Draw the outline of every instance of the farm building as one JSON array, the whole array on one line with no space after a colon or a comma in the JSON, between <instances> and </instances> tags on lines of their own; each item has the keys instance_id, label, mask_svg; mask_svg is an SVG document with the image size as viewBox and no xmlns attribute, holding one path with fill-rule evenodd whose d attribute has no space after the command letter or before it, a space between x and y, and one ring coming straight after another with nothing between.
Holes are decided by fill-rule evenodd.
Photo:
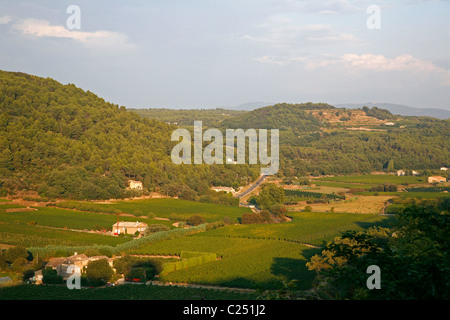
<instances>
[{"instance_id":1,"label":"farm building","mask_svg":"<svg viewBox=\"0 0 450 320\"><path fill-rule=\"evenodd\" d=\"M404 170L398 170L397 172L397 176L405 176L406 174Z\"/></svg>"},{"instance_id":2,"label":"farm building","mask_svg":"<svg viewBox=\"0 0 450 320\"><path fill-rule=\"evenodd\" d=\"M125 234L134 234L137 232L141 233L144 232L147 227L147 224L142 222L133 222L117 221L113 226L112 231L114 235Z\"/></svg>"},{"instance_id":3,"label":"farm building","mask_svg":"<svg viewBox=\"0 0 450 320\"><path fill-rule=\"evenodd\" d=\"M89 257L84 254L79 254L78 255L76 251L75 254L69 257L61 258L53 258L46 264L45 268L50 267L56 270L58 275L60 275L65 280L72 274L67 272L69 266L75 266L80 268L80 271L89 264L89 262L98 260L105 259L109 262L110 266L112 266L112 260L106 256L95 256Z\"/></svg>"},{"instance_id":4,"label":"farm building","mask_svg":"<svg viewBox=\"0 0 450 320\"><path fill-rule=\"evenodd\" d=\"M428 177L428 183L442 182L446 182L447 181L445 177L439 176L432 176Z\"/></svg>"},{"instance_id":5,"label":"farm building","mask_svg":"<svg viewBox=\"0 0 450 320\"><path fill-rule=\"evenodd\" d=\"M143 189L143 185L141 181L129 180L129 185L130 189L134 189L141 190Z\"/></svg>"},{"instance_id":6,"label":"farm building","mask_svg":"<svg viewBox=\"0 0 450 320\"><path fill-rule=\"evenodd\" d=\"M211 189L217 192L223 192L235 194L236 192L236 190L234 188L230 187L211 187Z\"/></svg>"},{"instance_id":7,"label":"farm building","mask_svg":"<svg viewBox=\"0 0 450 320\"><path fill-rule=\"evenodd\" d=\"M440 170L443 171L448 171L448 168L446 167L441 167Z\"/></svg>"}]
</instances>

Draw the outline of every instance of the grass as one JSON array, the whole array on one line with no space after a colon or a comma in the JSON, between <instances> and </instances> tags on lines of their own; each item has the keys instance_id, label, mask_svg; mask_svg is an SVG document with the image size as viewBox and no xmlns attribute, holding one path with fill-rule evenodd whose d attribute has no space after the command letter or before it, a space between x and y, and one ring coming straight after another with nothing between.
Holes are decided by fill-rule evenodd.
<instances>
[{"instance_id":1,"label":"grass","mask_svg":"<svg viewBox=\"0 0 450 320\"><path fill-rule=\"evenodd\" d=\"M215 252L221 259L185 270L181 270L164 275L161 279L174 282L183 282L234 287L272 289L280 287L283 281L297 280L297 286L300 290L309 288L314 274L307 270L306 263L312 255L318 253L320 249L307 247L301 243L322 245L323 241L331 241L342 232L348 230L361 230L376 225L387 226L392 217L376 215L368 215L325 213L292 213L293 218L291 222L279 224L233 225L204 232L178 239L168 240L141 247L129 252L136 254L178 255L183 251Z\"/></svg>"},{"instance_id":2,"label":"grass","mask_svg":"<svg viewBox=\"0 0 450 320\"><path fill-rule=\"evenodd\" d=\"M53 229L45 227L41 227L32 225L9 223L2 222L0 225L0 243L12 245L20 245L26 247L40 247L50 245L69 245L73 246L94 245L110 245L114 246L129 240L129 239L121 237L116 237L105 235L90 233L86 233L67 230Z\"/></svg>"},{"instance_id":3,"label":"grass","mask_svg":"<svg viewBox=\"0 0 450 320\"><path fill-rule=\"evenodd\" d=\"M294 241L315 245L320 245L325 241L331 241L342 232L348 230L362 230L371 226L378 225L387 226L392 218L386 216L376 215L366 215L343 213L298 212L289 214L294 218L290 222L274 224L233 225L209 231L195 236L196 237L213 237L263 239L270 239Z\"/></svg>"},{"instance_id":4,"label":"grass","mask_svg":"<svg viewBox=\"0 0 450 320\"><path fill-rule=\"evenodd\" d=\"M10 222L26 224L33 222L40 226L46 226L60 228L80 229L81 230L86 229L91 230L98 227L111 230L113 224L117 222L117 216L110 214L106 214L90 212L86 212L48 207L41 207L34 211L30 211L3 213L0 216L0 222ZM171 226L172 222L161 220L137 218L140 221L149 224L163 224ZM120 221L136 221L137 217L120 216Z\"/></svg>"},{"instance_id":5,"label":"grass","mask_svg":"<svg viewBox=\"0 0 450 320\"><path fill-rule=\"evenodd\" d=\"M262 289L274 289L281 288L284 281L288 282L296 279L297 289L304 289L310 288L312 279L314 278L315 273L307 270L306 263L312 255L319 251L316 249L311 249L298 244L272 240L259 240L259 246L249 249L245 248L246 239L239 239L245 244L241 247L242 251L231 256L227 256L222 259L187 269L178 271L162 276L162 280L176 282L184 282L209 285L215 285L231 287Z\"/></svg>"},{"instance_id":6,"label":"grass","mask_svg":"<svg viewBox=\"0 0 450 320\"><path fill-rule=\"evenodd\" d=\"M86 288L79 290L70 290L65 286L47 286L19 285L5 288L0 288L0 300L205 300L255 300L257 295L249 293L241 293L195 288L185 288L166 286L138 285L122 285L114 287Z\"/></svg>"},{"instance_id":7,"label":"grass","mask_svg":"<svg viewBox=\"0 0 450 320\"><path fill-rule=\"evenodd\" d=\"M345 182L350 183L375 184L401 184L406 183L410 184L425 183L426 181L426 177L406 176L398 176L390 174L385 174L381 175L363 175L343 176L325 177L317 179L319 181Z\"/></svg>"},{"instance_id":8,"label":"grass","mask_svg":"<svg viewBox=\"0 0 450 320\"><path fill-rule=\"evenodd\" d=\"M157 217L164 218L169 218L172 214L176 214L177 216L186 220L193 215L199 215L204 217L207 222L212 222L221 220L227 215L231 220L236 221L238 217L241 217L243 213L250 212L250 209L242 207L221 205L219 204L203 203L178 199L165 199L150 199L126 201L117 201L110 204L105 204L89 202L89 205L93 206L100 212L104 209L111 211L115 209L125 213L137 216L140 216L148 214L153 214Z\"/></svg>"},{"instance_id":9,"label":"grass","mask_svg":"<svg viewBox=\"0 0 450 320\"><path fill-rule=\"evenodd\" d=\"M429 199L436 199L442 197L449 197L450 193L438 192L359 192L358 195L367 196L375 196L373 195L384 196L396 197L405 198Z\"/></svg>"},{"instance_id":10,"label":"grass","mask_svg":"<svg viewBox=\"0 0 450 320\"><path fill-rule=\"evenodd\" d=\"M313 180L314 184L318 186L325 187L337 188L350 189L369 189L374 186L373 185L369 184L358 183L334 182L317 180Z\"/></svg>"},{"instance_id":11,"label":"grass","mask_svg":"<svg viewBox=\"0 0 450 320\"><path fill-rule=\"evenodd\" d=\"M333 210L338 213L350 213L373 214L379 214L382 210L385 205L386 201L395 197L395 195L386 195L386 193L381 193L377 196L372 193L364 193L365 195L358 194L357 196L354 196L343 201L339 201L327 203L305 204L307 203L290 206L290 210L295 211L304 210L306 206L310 206L312 209L312 211L319 212L330 212Z\"/></svg>"}]
</instances>

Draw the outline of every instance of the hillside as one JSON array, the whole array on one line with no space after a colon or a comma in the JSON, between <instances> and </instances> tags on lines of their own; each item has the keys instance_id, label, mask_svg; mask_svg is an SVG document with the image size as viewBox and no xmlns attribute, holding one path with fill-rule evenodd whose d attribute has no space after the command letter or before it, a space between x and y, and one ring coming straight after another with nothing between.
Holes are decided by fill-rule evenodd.
<instances>
[{"instance_id":1,"label":"hillside","mask_svg":"<svg viewBox=\"0 0 450 320\"><path fill-rule=\"evenodd\" d=\"M388 103L377 103L369 102L371 103L357 104L359 103L336 104L335 106L339 108L343 108L358 109L366 106L370 108L377 107L388 110L394 114L406 116L421 116L432 117L440 119L450 119L450 111L448 110L436 108L416 108L408 106L396 104Z\"/></svg>"},{"instance_id":2,"label":"hillside","mask_svg":"<svg viewBox=\"0 0 450 320\"><path fill-rule=\"evenodd\" d=\"M156 190L167 194L193 199L205 194L211 185L225 185L236 186L247 183L258 176L258 170L245 166L176 166L171 162L170 153L175 143L170 141L171 133L176 128L160 121L144 118L119 106L105 101L91 92L86 92L72 84L63 85L49 78L46 79L26 74L0 71L0 188L5 188L12 192L23 190L33 190L46 197L57 197L81 199L97 199L120 198L130 195L130 191L126 189L128 178L142 181L146 190Z\"/></svg>"},{"instance_id":3,"label":"hillside","mask_svg":"<svg viewBox=\"0 0 450 320\"><path fill-rule=\"evenodd\" d=\"M412 117L396 115L378 107L355 109L336 108L328 104L320 103L287 104L282 103L227 117L217 124L220 129L235 128L249 128L280 129L280 153L281 164L280 177L315 175L366 173L373 171L387 170L390 162L389 170L408 169L413 170L417 169L430 170L449 165L450 153L450 144L448 138L450 134L449 120L443 120L427 117ZM196 112L197 120L208 119L207 110ZM167 111L175 120L183 118L178 116L178 110Z\"/></svg>"}]
</instances>

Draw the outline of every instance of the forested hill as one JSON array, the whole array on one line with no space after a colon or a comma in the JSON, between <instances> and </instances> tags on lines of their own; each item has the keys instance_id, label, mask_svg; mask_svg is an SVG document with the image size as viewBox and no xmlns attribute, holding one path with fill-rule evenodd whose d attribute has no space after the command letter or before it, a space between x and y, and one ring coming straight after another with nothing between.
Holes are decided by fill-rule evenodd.
<instances>
[{"instance_id":1,"label":"forested hill","mask_svg":"<svg viewBox=\"0 0 450 320\"><path fill-rule=\"evenodd\" d=\"M202 110L196 112L197 120L207 119L208 124L214 121L222 131L228 128L280 129L280 168L278 175L282 177L317 175L368 173L372 171L417 170L433 170L450 165L450 119L444 120L428 117L399 116L378 107L355 109L336 108L326 103L308 103L294 104L281 103L222 118L216 113L216 118L212 117L213 113ZM179 110L165 110L165 116L178 123L185 117L178 115ZM140 113L146 117L153 111Z\"/></svg>"},{"instance_id":2,"label":"forested hill","mask_svg":"<svg viewBox=\"0 0 450 320\"><path fill-rule=\"evenodd\" d=\"M5 188L13 192L20 190L37 190L42 196L84 199L99 199L118 198L130 195L126 190L129 178L143 181L145 189L158 191L193 199L205 193L211 185L230 185L235 186L246 183L259 175L259 169L246 166L178 166L171 163L170 152L176 143L170 141L171 133L176 128L160 121L144 118L119 106L105 101L89 91L85 91L71 84L63 85L49 78L42 78L22 73L0 71L0 188Z\"/></svg>"}]
</instances>

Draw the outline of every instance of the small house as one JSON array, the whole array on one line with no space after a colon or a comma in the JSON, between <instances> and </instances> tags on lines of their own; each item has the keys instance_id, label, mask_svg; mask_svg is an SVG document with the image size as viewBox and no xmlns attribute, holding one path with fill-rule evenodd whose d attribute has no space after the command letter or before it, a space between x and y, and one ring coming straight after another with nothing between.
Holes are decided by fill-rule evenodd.
<instances>
[{"instance_id":1,"label":"small house","mask_svg":"<svg viewBox=\"0 0 450 320\"><path fill-rule=\"evenodd\" d=\"M443 171L448 171L448 168L446 167L441 167L440 170Z\"/></svg>"},{"instance_id":2,"label":"small house","mask_svg":"<svg viewBox=\"0 0 450 320\"><path fill-rule=\"evenodd\" d=\"M234 188L230 187L211 187L211 189L217 192L223 192L235 194L236 192L236 190Z\"/></svg>"},{"instance_id":3,"label":"small house","mask_svg":"<svg viewBox=\"0 0 450 320\"><path fill-rule=\"evenodd\" d=\"M110 266L112 266L113 260L105 256L95 256L89 257L84 254L79 254L78 255L76 251L73 256L61 258L51 258L47 264L46 264L45 268L51 267L52 269L56 270L57 274L61 276L65 280L71 276L75 270L71 273L68 272L70 266L76 266L81 270L89 264L89 262L103 259L107 260ZM38 280L39 275L42 276L42 270L40 274L35 273L36 280Z\"/></svg>"},{"instance_id":4,"label":"small house","mask_svg":"<svg viewBox=\"0 0 450 320\"><path fill-rule=\"evenodd\" d=\"M436 183L445 182L447 181L445 177L439 176L432 176L428 177L428 183Z\"/></svg>"},{"instance_id":5,"label":"small house","mask_svg":"<svg viewBox=\"0 0 450 320\"><path fill-rule=\"evenodd\" d=\"M133 235L137 232L141 233L144 232L147 227L146 223L135 221L137 222L133 222L117 221L113 226L112 231L114 235L125 234L129 234Z\"/></svg>"},{"instance_id":6,"label":"small house","mask_svg":"<svg viewBox=\"0 0 450 320\"><path fill-rule=\"evenodd\" d=\"M143 185L141 181L130 180L129 183L129 185L130 189L143 190Z\"/></svg>"},{"instance_id":7,"label":"small house","mask_svg":"<svg viewBox=\"0 0 450 320\"><path fill-rule=\"evenodd\" d=\"M397 172L397 176L405 176L405 174L406 174L404 170L398 170Z\"/></svg>"}]
</instances>

